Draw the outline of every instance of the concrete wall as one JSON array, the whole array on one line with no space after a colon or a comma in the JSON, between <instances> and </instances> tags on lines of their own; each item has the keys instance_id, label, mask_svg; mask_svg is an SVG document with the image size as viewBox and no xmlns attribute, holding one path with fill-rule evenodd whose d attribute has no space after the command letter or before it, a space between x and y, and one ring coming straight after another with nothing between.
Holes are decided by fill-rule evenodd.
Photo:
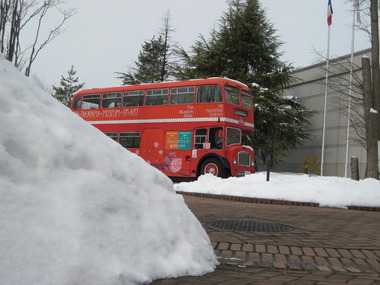
<instances>
[{"instance_id":1,"label":"concrete wall","mask_svg":"<svg viewBox=\"0 0 380 285\"><path fill-rule=\"evenodd\" d=\"M320 163L321 159L323 124L324 101L325 95L325 63L323 63L296 70L293 75L299 80L295 81L291 88L285 91L285 95L295 96L301 99L307 108L316 112L311 121L310 132L311 130L311 138L289 153L287 157L281 158L283 161L276 167L275 171L299 172L302 163L305 157L316 154ZM330 86L328 90L326 116L325 149L324 162L324 176L345 176L347 130L347 107L342 104L346 100L347 96L342 96L341 91L334 91L334 87ZM332 72L329 76L329 85L335 85L334 82L343 78L344 85L343 92L348 92L349 72L340 66L349 64L350 54L334 60L330 62L330 67ZM366 150L356 141L358 137L351 125L350 129L349 152L349 158L354 156L359 158L359 162L360 178L364 177L366 158ZM361 78L361 58L365 55L370 57L370 50L365 50L356 53L354 58L355 68L355 75ZM350 177L351 169L349 164L348 171L348 177ZM353 87L353 95L361 96L355 92ZM339 76L333 75L340 72Z\"/></svg>"}]
</instances>

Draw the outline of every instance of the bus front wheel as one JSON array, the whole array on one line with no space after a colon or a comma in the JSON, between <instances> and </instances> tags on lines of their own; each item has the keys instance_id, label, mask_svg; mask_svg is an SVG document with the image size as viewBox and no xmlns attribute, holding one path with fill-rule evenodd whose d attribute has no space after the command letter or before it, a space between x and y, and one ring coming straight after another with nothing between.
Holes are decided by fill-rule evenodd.
<instances>
[{"instance_id":1,"label":"bus front wheel","mask_svg":"<svg viewBox=\"0 0 380 285\"><path fill-rule=\"evenodd\" d=\"M226 171L219 159L213 158L209 158L202 163L201 170L201 175L206 174L212 174L215 176L222 177L222 178L226 177Z\"/></svg>"}]
</instances>

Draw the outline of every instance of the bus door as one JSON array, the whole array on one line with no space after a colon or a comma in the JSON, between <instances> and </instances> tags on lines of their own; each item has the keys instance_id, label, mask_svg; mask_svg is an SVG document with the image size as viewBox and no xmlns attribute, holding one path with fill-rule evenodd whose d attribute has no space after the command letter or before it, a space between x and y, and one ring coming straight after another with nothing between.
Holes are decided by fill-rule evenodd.
<instances>
[{"instance_id":1,"label":"bus door","mask_svg":"<svg viewBox=\"0 0 380 285\"><path fill-rule=\"evenodd\" d=\"M163 159L162 155L164 147L164 131L159 128L153 128L151 129L146 129L142 131L141 138L140 149L138 154L148 163L157 168L164 171Z\"/></svg>"},{"instance_id":2,"label":"bus door","mask_svg":"<svg viewBox=\"0 0 380 285\"><path fill-rule=\"evenodd\" d=\"M195 130L194 139L194 148L192 151L192 157L193 161L192 165L192 169L200 169L200 174L208 173L212 173L218 176L224 177L227 170L224 165L220 157L223 156L224 136L224 132L222 127L212 127L210 128L200 128Z\"/></svg>"},{"instance_id":3,"label":"bus door","mask_svg":"<svg viewBox=\"0 0 380 285\"><path fill-rule=\"evenodd\" d=\"M191 156L191 149L192 131L167 131L165 135L165 150L163 154L166 164L167 171L169 171L168 176L187 177L192 177L190 168Z\"/></svg>"}]
</instances>

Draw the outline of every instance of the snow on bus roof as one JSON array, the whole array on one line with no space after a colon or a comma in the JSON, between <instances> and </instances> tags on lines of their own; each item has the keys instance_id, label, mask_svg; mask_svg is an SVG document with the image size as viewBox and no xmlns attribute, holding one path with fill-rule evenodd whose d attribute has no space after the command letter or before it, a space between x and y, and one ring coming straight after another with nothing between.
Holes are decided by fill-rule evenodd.
<instances>
[{"instance_id":1,"label":"snow on bus roof","mask_svg":"<svg viewBox=\"0 0 380 285\"><path fill-rule=\"evenodd\" d=\"M186 82L203 81L226 80L242 86L247 88L249 87L245 84L237 80L232 79L227 77L211 77L209 78L200 78L190 79L179 81L165 81L157 83L142 83L130 85L125 85L110 87L99 88L85 89L78 92L78 93L82 91L93 91L109 89L117 90L126 88L142 86L155 85L166 85L184 83Z\"/></svg>"}]
</instances>

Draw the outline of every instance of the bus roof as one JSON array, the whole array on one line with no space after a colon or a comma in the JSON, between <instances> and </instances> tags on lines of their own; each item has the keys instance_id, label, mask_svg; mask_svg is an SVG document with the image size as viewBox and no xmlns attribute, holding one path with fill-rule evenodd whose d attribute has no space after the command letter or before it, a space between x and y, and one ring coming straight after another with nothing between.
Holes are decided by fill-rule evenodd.
<instances>
[{"instance_id":1,"label":"bus roof","mask_svg":"<svg viewBox=\"0 0 380 285\"><path fill-rule=\"evenodd\" d=\"M236 80L231 79L224 77L225 78L217 77L202 79L194 79L179 81L170 81L158 83L145 83L133 85L126 85L114 87L97 88L81 90L75 94L79 94L77 95L84 94L95 93L100 92L104 93L109 92L120 92L128 90L134 90L149 89L174 87L206 85L215 84L226 85L226 84L237 87L243 89L249 90L247 85Z\"/></svg>"}]
</instances>

